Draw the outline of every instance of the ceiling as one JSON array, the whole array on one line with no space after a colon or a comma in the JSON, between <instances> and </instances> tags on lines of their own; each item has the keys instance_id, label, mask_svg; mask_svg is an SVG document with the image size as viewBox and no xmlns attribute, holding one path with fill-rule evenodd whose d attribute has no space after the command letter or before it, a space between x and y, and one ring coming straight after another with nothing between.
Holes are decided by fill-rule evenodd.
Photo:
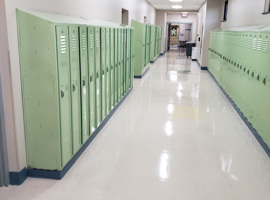
<instances>
[{"instance_id":1,"label":"ceiling","mask_svg":"<svg viewBox=\"0 0 270 200\"><path fill-rule=\"evenodd\" d=\"M197 11L205 1L206 0L182 0L183 1L181 2L171 2L176 0L171 0L173 1L167 0L145 0L147 1L155 8L158 10L179 10ZM182 6L182 8L174 9L172 7L172 5L178 5ZM182 1L180 0L178 0L178 1Z\"/></svg>"}]
</instances>

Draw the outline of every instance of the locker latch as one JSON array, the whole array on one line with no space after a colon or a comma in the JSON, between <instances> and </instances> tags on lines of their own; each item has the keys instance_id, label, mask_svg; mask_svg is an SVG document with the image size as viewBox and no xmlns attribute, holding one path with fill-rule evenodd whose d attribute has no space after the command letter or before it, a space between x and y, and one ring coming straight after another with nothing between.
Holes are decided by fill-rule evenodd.
<instances>
[{"instance_id":1,"label":"locker latch","mask_svg":"<svg viewBox=\"0 0 270 200\"><path fill-rule=\"evenodd\" d=\"M84 79L83 81L83 85L84 87L86 83Z\"/></svg>"},{"instance_id":2,"label":"locker latch","mask_svg":"<svg viewBox=\"0 0 270 200\"><path fill-rule=\"evenodd\" d=\"M73 93L76 89L76 88L74 84L73 85Z\"/></svg>"},{"instance_id":3,"label":"locker latch","mask_svg":"<svg viewBox=\"0 0 270 200\"><path fill-rule=\"evenodd\" d=\"M90 82L92 82L92 76L90 76Z\"/></svg>"},{"instance_id":4,"label":"locker latch","mask_svg":"<svg viewBox=\"0 0 270 200\"><path fill-rule=\"evenodd\" d=\"M109 70L109 68L107 68L107 73Z\"/></svg>"},{"instance_id":5,"label":"locker latch","mask_svg":"<svg viewBox=\"0 0 270 200\"><path fill-rule=\"evenodd\" d=\"M98 79L99 75L98 72L96 76L97 76Z\"/></svg>"},{"instance_id":6,"label":"locker latch","mask_svg":"<svg viewBox=\"0 0 270 200\"><path fill-rule=\"evenodd\" d=\"M105 72L103 69L103 74L104 76Z\"/></svg>"},{"instance_id":7,"label":"locker latch","mask_svg":"<svg viewBox=\"0 0 270 200\"><path fill-rule=\"evenodd\" d=\"M64 92L62 88L61 90L61 98L65 97L64 96Z\"/></svg>"},{"instance_id":8,"label":"locker latch","mask_svg":"<svg viewBox=\"0 0 270 200\"><path fill-rule=\"evenodd\" d=\"M111 69L113 69L113 65L111 65Z\"/></svg>"}]
</instances>

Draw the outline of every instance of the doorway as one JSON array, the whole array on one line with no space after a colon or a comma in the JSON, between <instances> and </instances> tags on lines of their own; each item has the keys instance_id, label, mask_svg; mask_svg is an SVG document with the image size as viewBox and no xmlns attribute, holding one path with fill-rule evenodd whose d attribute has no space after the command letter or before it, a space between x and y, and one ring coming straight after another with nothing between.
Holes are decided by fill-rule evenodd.
<instances>
[{"instance_id":1,"label":"doorway","mask_svg":"<svg viewBox=\"0 0 270 200\"><path fill-rule=\"evenodd\" d=\"M166 48L167 50L174 49L182 48L186 48L186 42L188 42L192 40L192 23L186 23L176 22L178 23L167 22L167 31L166 35L168 36L166 42Z\"/></svg>"}]
</instances>

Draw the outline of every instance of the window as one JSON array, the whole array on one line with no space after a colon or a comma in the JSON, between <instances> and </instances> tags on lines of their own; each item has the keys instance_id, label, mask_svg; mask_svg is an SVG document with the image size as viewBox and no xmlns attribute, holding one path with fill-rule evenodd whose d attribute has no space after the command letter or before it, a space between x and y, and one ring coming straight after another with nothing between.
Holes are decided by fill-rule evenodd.
<instances>
[{"instance_id":1,"label":"window","mask_svg":"<svg viewBox=\"0 0 270 200\"><path fill-rule=\"evenodd\" d=\"M121 23L125 25L128 25L129 21L129 11L125 9L122 8L122 22Z\"/></svg>"},{"instance_id":2,"label":"window","mask_svg":"<svg viewBox=\"0 0 270 200\"><path fill-rule=\"evenodd\" d=\"M265 0L265 3L264 10L263 14L266 14L270 12L270 0Z\"/></svg>"},{"instance_id":3,"label":"window","mask_svg":"<svg viewBox=\"0 0 270 200\"><path fill-rule=\"evenodd\" d=\"M224 8L224 12L223 21L227 21L227 17L228 7L228 0L226 0L225 3Z\"/></svg>"}]
</instances>

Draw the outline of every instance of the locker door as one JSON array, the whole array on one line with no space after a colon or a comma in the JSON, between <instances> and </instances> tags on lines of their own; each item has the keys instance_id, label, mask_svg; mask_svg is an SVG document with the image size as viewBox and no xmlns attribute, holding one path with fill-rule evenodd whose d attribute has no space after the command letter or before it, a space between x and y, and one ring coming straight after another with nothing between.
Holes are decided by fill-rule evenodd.
<instances>
[{"instance_id":1,"label":"locker door","mask_svg":"<svg viewBox=\"0 0 270 200\"><path fill-rule=\"evenodd\" d=\"M124 78L124 69L123 71L124 64L124 60L123 62L124 56L123 57L124 53L124 48L123 50L124 44L124 33L123 29L120 29L120 95L119 99L120 97L119 101L123 96L123 92Z\"/></svg>"},{"instance_id":2,"label":"locker door","mask_svg":"<svg viewBox=\"0 0 270 200\"><path fill-rule=\"evenodd\" d=\"M121 61L122 63L121 57L122 53L121 55L121 40L122 38L121 29L118 29L118 71L117 69L118 77L118 84L117 88L118 92L118 98L117 102L119 102L121 98Z\"/></svg>"},{"instance_id":3,"label":"locker door","mask_svg":"<svg viewBox=\"0 0 270 200\"><path fill-rule=\"evenodd\" d=\"M89 94L90 122L90 133L92 134L95 130L97 127L97 93L97 89L96 89L98 85L96 84L97 82L95 59L95 47L94 49L95 41L95 28L93 27L88 27L88 59L89 83Z\"/></svg>"},{"instance_id":4,"label":"locker door","mask_svg":"<svg viewBox=\"0 0 270 200\"><path fill-rule=\"evenodd\" d=\"M116 28L115 31L115 35L114 39L115 38L114 44L115 52L114 50L115 54L115 63L114 68L115 68L114 72L115 78L115 91L114 89L115 93L115 106L118 102L118 64L119 66L118 57L118 45L119 47L118 43L119 37L118 39L119 29Z\"/></svg>"},{"instance_id":5,"label":"locker door","mask_svg":"<svg viewBox=\"0 0 270 200\"><path fill-rule=\"evenodd\" d=\"M127 43L127 38L126 38L127 36L126 29L123 29L123 69L122 67L123 71L123 90L122 94L123 96L126 92L126 73L127 69L126 68L127 62L126 58L127 60L127 51L126 53L127 49L126 47Z\"/></svg>"},{"instance_id":6,"label":"locker door","mask_svg":"<svg viewBox=\"0 0 270 200\"><path fill-rule=\"evenodd\" d=\"M106 101L107 103L107 97L106 93L107 87L106 88L107 83L106 78L107 77L105 71L106 71L105 67L106 69L106 30L105 28L101 28L101 84L102 88L101 90L102 102L101 106L102 114L102 121L104 120L106 116L107 106Z\"/></svg>"},{"instance_id":7,"label":"locker door","mask_svg":"<svg viewBox=\"0 0 270 200\"><path fill-rule=\"evenodd\" d=\"M86 143L84 142L89 138L90 134L90 129L89 131L90 124L89 107L89 79L88 62L88 58L87 43L88 45L87 38L87 29L84 25L79 27L80 41L80 55L81 75L81 104L82 102L81 108L82 130L82 143Z\"/></svg>"},{"instance_id":8,"label":"locker door","mask_svg":"<svg viewBox=\"0 0 270 200\"><path fill-rule=\"evenodd\" d=\"M146 37L147 33L146 25L143 25L143 39L142 37L143 41L143 52L142 50L143 54L143 69L146 65L146 41L147 35Z\"/></svg>"},{"instance_id":9,"label":"locker door","mask_svg":"<svg viewBox=\"0 0 270 200\"><path fill-rule=\"evenodd\" d=\"M111 84L110 82L111 86L111 111L114 108L115 104L115 89L114 91L115 85L115 76L114 72L115 60L114 50L115 48L114 43L115 39L114 36L115 38L114 29L115 28L111 28L110 33L110 37L111 49L110 53L111 59Z\"/></svg>"},{"instance_id":10,"label":"locker door","mask_svg":"<svg viewBox=\"0 0 270 200\"><path fill-rule=\"evenodd\" d=\"M70 78L70 71L69 50L69 46L68 27L64 26L57 26L56 29L57 44L58 68L59 79L60 103L60 111L61 143L62 165L63 168L72 157L72 133L71 120L72 122L71 115L71 109Z\"/></svg>"},{"instance_id":11,"label":"locker door","mask_svg":"<svg viewBox=\"0 0 270 200\"><path fill-rule=\"evenodd\" d=\"M126 45L127 49L126 53L127 51L127 63L126 61L127 65L126 63L127 74L126 72L127 76L126 74L127 81L126 79L126 91L128 91L131 85L130 83L131 79L129 78L131 77L130 70L131 72L130 65L130 60L131 62L130 56L131 58L130 53L131 53L130 50L130 31L132 30L128 29L127 30L127 40Z\"/></svg>"},{"instance_id":12,"label":"locker door","mask_svg":"<svg viewBox=\"0 0 270 200\"><path fill-rule=\"evenodd\" d=\"M130 72L131 76L131 86L130 86L132 89L133 85L134 69L134 29L131 29L130 36L130 51L131 49L130 58L131 59L130 66L131 64L130 68L131 70L130 69L131 74Z\"/></svg>"},{"instance_id":13,"label":"locker door","mask_svg":"<svg viewBox=\"0 0 270 200\"><path fill-rule=\"evenodd\" d=\"M102 84L101 62L101 53L100 42L101 44L100 37L100 29L99 27L95 27L95 60L96 78L96 109L97 123L97 127L101 124L102 120L102 99Z\"/></svg>"},{"instance_id":14,"label":"locker door","mask_svg":"<svg viewBox=\"0 0 270 200\"><path fill-rule=\"evenodd\" d=\"M80 70L79 49L79 38L78 27L76 26L70 26L69 29L69 35L70 57L71 79L71 91L72 113L72 123L73 145L73 154L75 154L79 148L80 148L82 143L81 126L81 101L80 97L81 93L80 88Z\"/></svg>"},{"instance_id":15,"label":"locker door","mask_svg":"<svg viewBox=\"0 0 270 200\"><path fill-rule=\"evenodd\" d=\"M106 91L107 101L106 109L107 107L106 115L108 115L110 113L111 109L111 84L110 86L111 80L111 55L110 53L111 49L110 44L111 46L110 39L110 28L106 28L106 70L105 68L106 76Z\"/></svg>"}]
</instances>

